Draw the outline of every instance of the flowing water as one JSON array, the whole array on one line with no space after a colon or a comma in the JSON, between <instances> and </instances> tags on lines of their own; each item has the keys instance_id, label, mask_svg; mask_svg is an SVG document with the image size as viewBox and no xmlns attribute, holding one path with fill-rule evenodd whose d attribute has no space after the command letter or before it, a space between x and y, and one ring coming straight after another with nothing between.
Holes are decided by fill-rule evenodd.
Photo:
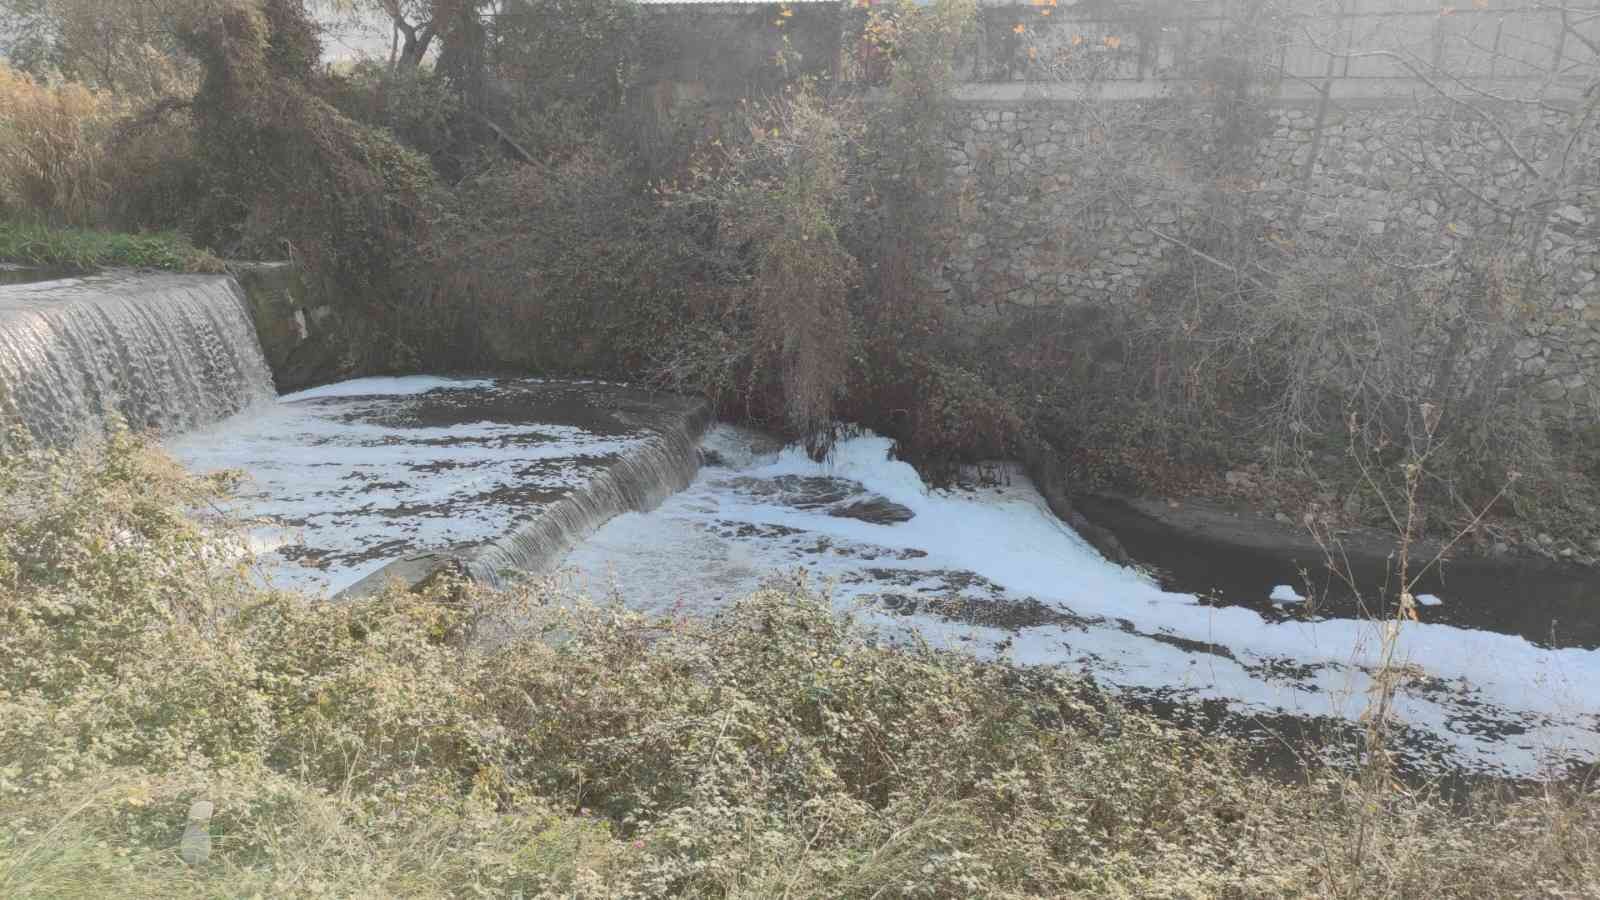
<instances>
[{"instance_id":1,"label":"flowing water","mask_svg":"<svg viewBox=\"0 0 1600 900\"><path fill-rule=\"evenodd\" d=\"M100 432L110 415L119 415L130 427L174 434L216 421L274 396L272 382L244 299L236 282L229 276L104 275L0 287L0 443L17 423L43 444L64 445Z\"/></svg>"},{"instance_id":2,"label":"flowing water","mask_svg":"<svg viewBox=\"0 0 1600 900\"><path fill-rule=\"evenodd\" d=\"M755 590L775 572L799 573L895 641L919 634L937 645L1083 672L1134 699L1162 706L1223 704L1238 718L1355 721L1364 709L1380 644L1376 625L1356 620L1292 616L1270 606L1264 585L1259 609L1209 605L1192 595L1168 592L1139 571L1110 564L1049 512L1038 492L1018 473L1001 471L998 484L956 491L929 490L908 465L889 458L889 441L866 435L842 443L829 463L817 465L797 450L761 449L758 437L720 425L705 439L710 460L691 487L650 513L619 516L574 549L562 562L578 591L655 613L710 614ZM1419 770L1461 770L1524 777L1600 756L1600 650L1540 647L1522 637L1426 621L1403 627L1398 644L1405 675L1396 710L1406 726L1409 763Z\"/></svg>"},{"instance_id":3,"label":"flowing water","mask_svg":"<svg viewBox=\"0 0 1600 900\"><path fill-rule=\"evenodd\" d=\"M194 471L241 468L248 476L234 511L252 517L262 578L326 596L423 553L449 553L483 581L560 565L578 590L655 613L712 614L775 578L804 578L893 640L921 639L985 656L1081 671L1136 702L1167 709L1200 709L1239 721L1354 724L1364 709L1381 641L1373 623L1268 602L1294 593L1242 575L1232 579L1246 594L1219 603L1163 588L1143 572L1108 563L1051 513L1025 477L1002 465L982 487L928 490L909 466L889 458L890 442L867 434L841 443L827 465L738 429L718 425L698 447L707 416L703 404L615 385L424 377L355 380L277 399L238 284L223 276L100 276L0 287L0 425L21 424L38 439L58 446L97 432L112 414L167 435L167 447ZM1536 777L1564 764L1600 761L1600 652L1582 629L1527 620L1510 625L1453 609L1449 597L1401 630L1402 685L1396 704L1413 768ZM1548 606L1570 620L1578 607Z\"/></svg>"},{"instance_id":4,"label":"flowing water","mask_svg":"<svg viewBox=\"0 0 1600 900\"><path fill-rule=\"evenodd\" d=\"M167 448L193 471L240 470L247 476L234 511L257 522L252 534L261 575L270 584L320 595L337 594L392 563L422 554L446 553L462 558L477 579L493 583L507 570L535 571L616 513L649 508L688 483L696 471L696 440L705 421L702 404L614 385L415 376L354 380L285 396L276 403L168 441Z\"/></svg>"}]
</instances>

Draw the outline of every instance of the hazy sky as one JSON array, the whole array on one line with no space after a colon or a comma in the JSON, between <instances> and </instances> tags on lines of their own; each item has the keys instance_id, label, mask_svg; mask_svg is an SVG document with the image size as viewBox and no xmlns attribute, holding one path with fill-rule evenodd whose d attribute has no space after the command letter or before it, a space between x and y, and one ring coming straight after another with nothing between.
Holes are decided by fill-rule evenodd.
<instances>
[{"instance_id":1,"label":"hazy sky","mask_svg":"<svg viewBox=\"0 0 1600 900\"><path fill-rule=\"evenodd\" d=\"M344 61L368 57L387 60L390 52L392 33L392 25L382 13L369 11L354 15L334 15L324 12L316 14L327 28L324 34L324 58L328 61Z\"/></svg>"}]
</instances>

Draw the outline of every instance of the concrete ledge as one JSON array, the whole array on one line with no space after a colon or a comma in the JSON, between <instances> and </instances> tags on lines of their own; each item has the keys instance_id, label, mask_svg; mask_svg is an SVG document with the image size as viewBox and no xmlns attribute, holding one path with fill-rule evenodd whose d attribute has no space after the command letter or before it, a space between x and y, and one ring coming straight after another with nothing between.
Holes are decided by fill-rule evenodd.
<instances>
[{"instance_id":1,"label":"concrete ledge","mask_svg":"<svg viewBox=\"0 0 1600 900\"><path fill-rule=\"evenodd\" d=\"M617 422L653 433L644 446L623 457L588 481L540 510L538 516L485 545L463 552L424 552L397 559L334 595L336 601L373 596L397 583L406 590L421 592L450 577L494 585L501 583L504 571L539 575L560 560L573 545L618 514L648 511L691 483L700 466L699 440L712 420L710 406L702 398L668 397L655 405L620 403L607 414Z\"/></svg>"},{"instance_id":2,"label":"concrete ledge","mask_svg":"<svg viewBox=\"0 0 1600 900\"><path fill-rule=\"evenodd\" d=\"M338 311L314 290L299 267L289 261L228 261L227 269L239 283L247 300L262 348L272 372L275 386L279 393L288 393L331 380L339 374L339 363L344 349Z\"/></svg>"},{"instance_id":3,"label":"concrete ledge","mask_svg":"<svg viewBox=\"0 0 1600 900\"><path fill-rule=\"evenodd\" d=\"M1062 81L1036 82L967 82L954 87L951 99L962 105L1024 105L1030 103L1066 103L1083 101L1109 103L1165 99L1180 91L1190 93L1200 86L1199 81L1153 78L1144 80L1111 80L1096 82ZM1444 102L1435 90L1419 79L1403 78L1334 79L1331 90L1332 99L1344 106L1414 106L1420 103ZM1313 105L1320 98L1319 84L1285 82L1259 95L1267 105L1304 106ZM1483 93L1511 98L1522 97L1532 85L1526 80L1482 80L1471 82L1472 91L1460 90L1460 97L1480 99ZM1581 98L1582 85L1558 84L1544 100L1555 103L1574 103Z\"/></svg>"},{"instance_id":4,"label":"concrete ledge","mask_svg":"<svg viewBox=\"0 0 1600 900\"><path fill-rule=\"evenodd\" d=\"M408 591L421 593L443 580L453 578L465 579L470 578L465 560L458 555L446 553L422 553L394 561L338 593L335 599L345 600L360 599L376 595L395 584Z\"/></svg>"}]
</instances>

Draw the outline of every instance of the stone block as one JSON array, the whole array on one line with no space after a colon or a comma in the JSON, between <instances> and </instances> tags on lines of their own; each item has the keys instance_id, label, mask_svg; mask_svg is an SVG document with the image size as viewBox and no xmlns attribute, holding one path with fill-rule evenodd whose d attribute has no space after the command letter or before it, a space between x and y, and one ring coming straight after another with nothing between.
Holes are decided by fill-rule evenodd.
<instances>
[{"instance_id":1,"label":"stone block","mask_svg":"<svg viewBox=\"0 0 1600 900\"><path fill-rule=\"evenodd\" d=\"M1554 216L1557 220L1574 225L1582 226L1588 224L1589 218L1577 205L1567 204L1555 209Z\"/></svg>"}]
</instances>

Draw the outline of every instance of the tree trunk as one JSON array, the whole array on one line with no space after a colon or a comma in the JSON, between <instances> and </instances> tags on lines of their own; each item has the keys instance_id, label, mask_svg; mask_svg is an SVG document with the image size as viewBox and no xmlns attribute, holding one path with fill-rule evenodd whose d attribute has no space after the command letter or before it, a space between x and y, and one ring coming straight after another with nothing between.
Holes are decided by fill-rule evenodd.
<instances>
[{"instance_id":1,"label":"tree trunk","mask_svg":"<svg viewBox=\"0 0 1600 900\"><path fill-rule=\"evenodd\" d=\"M430 47L433 36L430 29L424 28L419 34L418 30L402 31L403 42L396 66L396 71L411 71L419 68Z\"/></svg>"}]
</instances>

